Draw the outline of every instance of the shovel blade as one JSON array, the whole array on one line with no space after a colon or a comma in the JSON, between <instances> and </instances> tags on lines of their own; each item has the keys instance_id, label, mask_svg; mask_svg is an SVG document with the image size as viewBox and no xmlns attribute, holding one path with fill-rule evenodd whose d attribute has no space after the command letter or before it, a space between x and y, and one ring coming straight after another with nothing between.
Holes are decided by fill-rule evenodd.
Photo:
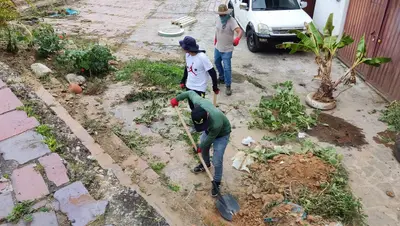
<instances>
[{"instance_id":1,"label":"shovel blade","mask_svg":"<svg viewBox=\"0 0 400 226\"><path fill-rule=\"evenodd\" d=\"M216 205L218 210L223 218L229 221L232 221L233 215L239 212L240 208L238 203L235 198L231 195L229 194L225 194L227 195L220 196L218 197Z\"/></svg>"}]
</instances>

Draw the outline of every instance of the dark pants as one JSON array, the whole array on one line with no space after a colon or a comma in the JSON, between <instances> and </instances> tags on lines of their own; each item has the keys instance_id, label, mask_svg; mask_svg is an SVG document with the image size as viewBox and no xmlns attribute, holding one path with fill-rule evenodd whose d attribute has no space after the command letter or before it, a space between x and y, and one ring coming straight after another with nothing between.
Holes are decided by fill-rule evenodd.
<instances>
[{"instance_id":1,"label":"dark pants","mask_svg":"<svg viewBox=\"0 0 400 226\"><path fill-rule=\"evenodd\" d=\"M203 98L205 97L205 92L198 91L194 90L191 91L193 91L197 93L197 94ZM190 101L192 100L188 99L189 105L191 109L192 111L194 107L194 104ZM186 88L187 92L188 91L191 89Z\"/></svg>"}]
</instances>

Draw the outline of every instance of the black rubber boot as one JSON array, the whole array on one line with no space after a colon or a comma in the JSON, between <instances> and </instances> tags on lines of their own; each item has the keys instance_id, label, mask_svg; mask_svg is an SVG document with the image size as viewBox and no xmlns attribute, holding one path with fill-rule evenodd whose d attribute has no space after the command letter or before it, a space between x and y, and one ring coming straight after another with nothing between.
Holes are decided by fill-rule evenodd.
<instances>
[{"instance_id":1,"label":"black rubber boot","mask_svg":"<svg viewBox=\"0 0 400 226\"><path fill-rule=\"evenodd\" d=\"M232 94L231 86L226 86L226 95L231 96Z\"/></svg>"}]
</instances>

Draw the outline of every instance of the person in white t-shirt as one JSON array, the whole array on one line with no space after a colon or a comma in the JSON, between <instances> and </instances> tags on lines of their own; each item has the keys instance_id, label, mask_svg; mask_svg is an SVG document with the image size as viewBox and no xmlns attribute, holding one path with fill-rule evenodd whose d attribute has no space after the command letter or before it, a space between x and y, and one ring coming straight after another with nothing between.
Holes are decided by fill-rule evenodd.
<instances>
[{"instance_id":1,"label":"person in white t-shirt","mask_svg":"<svg viewBox=\"0 0 400 226\"><path fill-rule=\"evenodd\" d=\"M190 36L186 36L183 40L179 41L179 43L182 48L186 53L186 58L185 56L186 63L186 67L184 71L184 75L181 81L180 86L182 89L186 88L186 90L193 90L199 95L204 98L208 83L209 76L211 77L213 90L215 94L218 94L219 92L216 72L211 62L207 56L204 50L199 50L199 46L196 44L196 40ZM194 107L193 103L189 99L189 105L192 110Z\"/></svg>"}]
</instances>

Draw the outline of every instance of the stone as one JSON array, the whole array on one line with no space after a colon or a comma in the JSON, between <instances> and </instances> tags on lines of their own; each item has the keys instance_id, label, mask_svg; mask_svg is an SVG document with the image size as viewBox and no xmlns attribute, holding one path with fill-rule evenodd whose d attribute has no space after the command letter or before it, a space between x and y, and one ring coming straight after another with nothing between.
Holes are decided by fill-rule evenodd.
<instances>
[{"instance_id":1,"label":"stone","mask_svg":"<svg viewBox=\"0 0 400 226\"><path fill-rule=\"evenodd\" d=\"M6 181L7 182L0 182L0 194L8 193L13 191L13 190L12 186L10 182Z\"/></svg>"},{"instance_id":2,"label":"stone","mask_svg":"<svg viewBox=\"0 0 400 226\"><path fill-rule=\"evenodd\" d=\"M0 78L0 89L6 86L6 85Z\"/></svg>"},{"instance_id":3,"label":"stone","mask_svg":"<svg viewBox=\"0 0 400 226\"><path fill-rule=\"evenodd\" d=\"M11 177L12 185L15 191L15 196L18 201L22 201L33 200L41 198L49 194L48 188L39 172L37 172L35 168L36 164L31 164L15 170L14 170Z\"/></svg>"},{"instance_id":4,"label":"stone","mask_svg":"<svg viewBox=\"0 0 400 226\"><path fill-rule=\"evenodd\" d=\"M37 133L31 130L30 130L23 133L0 142L0 153L2 153L5 160L16 160L19 164L23 164L32 160L40 157L51 152L46 144L43 143L43 137Z\"/></svg>"},{"instance_id":5,"label":"stone","mask_svg":"<svg viewBox=\"0 0 400 226\"><path fill-rule=\"evenodd\" d=\"M31 65L31 69L35 75L39 78L49 75L51 72L52 74L52 70L48 68L48 67L43 64L39 63L35 63Z\"/></svg>"},{"instance_id":6,"label":"stone","mask_svg":"<svg viewBox=\"0 0 400 226\"><path fill-rule=\"evenodd\" d=\"M14 110L19 107L23 105L21 101L17 98L9 88L5 88L0 90L0 115L7 112Z\"/></svg>"},{"instance_id":7,"label":"stone","mask_svg":"<svg viewBox=\"0 0 400 226\"><path fill-rule=\"evenodd\" d=\"M54 193L54 197L60 204L60 210L67 215L73 226L85 226L90 222L96 219L96 217L105 213L106 208L108 204L108 201L97 201L90 195L88 191L80 181L78 181L67 186L59 190Z\"/></svg>"},{"instance_id":8,"label":"stone","mask_svg":"<svg viewBox=\"0 0 400 226\"><path fill-rule=\"evenodd\" d=\"M69 182L69 179L67 174L67 170L64 165L61 158L58 154L54 153L51 154L43 157L39 159L40 164L44 167L47 178L51 181L57 186L60 186Z\"/></svg>"},{"instance_id":9,"label":"stone","mask_svg":"<svg viewBox=\"0 0 400 226\"><path fill-rule=\"evenodd\" d=\"M1 202L0 209L0 220L3 219L9 215L12 211L14 207L14 204L11 192L6 194L0 194L0 204Z\"/></svg>"},{"instance_id":10,"label":"stone","mask_svg":"<svg viewBox=\"0 0 400 226\"><path fill-rule=\"evenodd\" d=\"M39 122L33 117L28 118L27 114L23 111L13 111L0 115L0 141L10 138L14 136L22 133L26 131L34 128L39 125Z\"/></svg>"},{"instance_id":11,"label":"stone","mask_svg":"<svg viewBox=\"0 0 400 226\"><path fill-rule=\"evenodd\" d=\"M49 212L37 212L32 214L33 218L33 221L28 225L33 226L57 226L59 225L57 219L55 212L51 211Z\"/></svg>"},{"instance_id":12,"label":"stone","mask_svg":"<svg viewBox=\"0 0 400 226\"><path fill-rule=\"evenodd\" d=\"M82 76L81 76L71 73L72 74L68 74L65 76L66 80L70 83L73 83L81 85L85 83L86 83L86 78Z\"/></svg>"}]
</instances>

